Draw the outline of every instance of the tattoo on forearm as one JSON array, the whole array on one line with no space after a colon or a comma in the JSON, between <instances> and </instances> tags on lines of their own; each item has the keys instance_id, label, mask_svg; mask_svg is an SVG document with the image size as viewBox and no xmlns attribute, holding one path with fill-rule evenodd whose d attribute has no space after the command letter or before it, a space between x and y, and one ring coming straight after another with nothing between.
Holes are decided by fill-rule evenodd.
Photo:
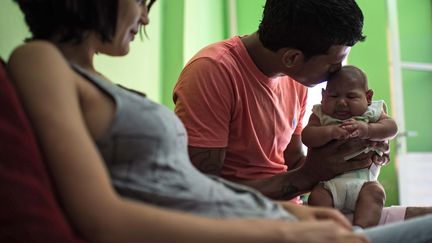
<instances>
[{"instance_id":1,"label":"tattoo on forearm","mask_svg":"<svg viewBox=\"0 0 432 243\"><path fill-rule=\"evenodd\" d=\"M219 175L221 169L223 165L224 154L225 153L219 150L204 150L202 151L194 151L194 152L191 156L191 160L194 166L199 170L204 173L208 174Z\"/></svg>"},{"instance_id":2,"label":"tattoo on forearm","mask_svg":"<svg viewBox=\"0 0 432 243\"><path fill-rule=\"evenodd\" d=\"M282 199L290 199L294 197L299 191L299 189L297 187L290 184L286 185L282 185L281 191L282 195L281 194Z\"/></svg>"}]
</instances>

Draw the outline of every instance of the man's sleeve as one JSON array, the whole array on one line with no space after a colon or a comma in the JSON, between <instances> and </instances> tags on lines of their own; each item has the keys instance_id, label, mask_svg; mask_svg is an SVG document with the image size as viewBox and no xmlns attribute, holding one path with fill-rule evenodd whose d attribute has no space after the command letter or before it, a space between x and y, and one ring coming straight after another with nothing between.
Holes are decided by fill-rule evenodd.
<instances>
[{"instance_id":1,"label":"man's sleeve","mask_svg":"<svg viewBox=\"0 0 432 243\"><path fill-rule=\"evenodd\" d=\"M233 104L233 92L231 76L226 68L216 61L206 58L200 58L191 62L184 68L174 89L173 98L175 105L175 111L184 124L188 133L188 142L190 146L216 148L222 148L227 146L229 130Z\"/></svg>"},{"instance_id":2,"label":"man's sleeve","mask_svg":"<svg viewBox=\"0 0 432 243\"><path fill-rule=\"evenodd\" d=\"M300 106L300 110L298 114L297 121L297 125L295 129L294 134L298 135L302 135L301 134L303 127L303 119L305 114L307 103L307 98L308 90L307 88L302 86L299 92L297 89L299 100Z\"/></svg>"}]
</instances>

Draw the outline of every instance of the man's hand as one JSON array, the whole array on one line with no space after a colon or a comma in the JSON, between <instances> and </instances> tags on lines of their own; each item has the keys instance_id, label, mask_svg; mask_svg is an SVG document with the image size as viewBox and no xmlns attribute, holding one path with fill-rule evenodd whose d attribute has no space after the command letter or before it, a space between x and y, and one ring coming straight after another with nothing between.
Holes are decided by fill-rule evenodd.
<instances>
[{"instance_id":1,"label":"man's hand","mask_svg":"<svg viewBox=\"0 0 432 243\"><path fill-rule=\"evenodd\" d=\"M388 141L379 142L375 141L369 141L369 146L374 148L383 152L383 156L382 154L381 156L375 153L373 153L372 158L373 163L374 163L377 165L382 166L388 164L389 160L389 153L390 151Z\"/></svg>"},{"instance_id":2,"label":"man's hand","mask_svg":"<svg viewBox=\"0 0 432 243\"><path fill-rule=\"evenodd\" d=\"M233 232L238 233L241 235L251 235L252 233L253 238L247 241L240 241L243 242L275 242L298 243L366 243L370 242L364 234L357 233L340 225L332 220L309 221L305 220L293 221L262 219L232 219L224 222L224 225L226 225L231 233Z\"/></svg>"},{"instance_id":3,"label":"man's hand","mask_svg":"<svg viewBox=\"0 0 432 243\"><path fill-rule=\"evenodd\" d=\"M370 145L368 140L355 139L351 139L349 140L345 140L333 141L319 148L310 148L306 157L304 165L300 169L300 173L312 182L318 183L319 181L323 181L331 179L340 174L357 169L365 168L370 166L372 162L372 155L376 152L371 152L366 154L362 154L345 162L344 157L359 151ZM377 143L372 146L379 146Z\"/></svg>"}]
</instances>

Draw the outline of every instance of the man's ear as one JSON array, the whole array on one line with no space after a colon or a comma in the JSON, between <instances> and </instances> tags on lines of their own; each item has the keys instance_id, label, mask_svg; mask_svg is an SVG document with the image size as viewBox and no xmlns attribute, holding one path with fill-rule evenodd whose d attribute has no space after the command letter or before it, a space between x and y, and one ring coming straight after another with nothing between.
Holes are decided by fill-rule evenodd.
<instances>
[{"instance_id":1,"label":"man's ear","mask_svg":"<svg viewBox=\"0 0 432 243\"><path fill-rule=\"evenodd\" d=\"M366 93L366 98L369 106L370 105L371 105L372 100L373 96L373 90L369 89Z\"/></svg>"},{"instance_id":2,"label":"man's ear","mask_svg":"<svg viewBox=\"0 0 432 243\"><path fill-rule=\"evenodd\" d=\"M302 51L299 50L294 48L284 48L283 50L282 57L282 61L284 66L288 68L291 68L296 66L304 62L304 56L302 52Z\"/></svg>"}]
</instances>

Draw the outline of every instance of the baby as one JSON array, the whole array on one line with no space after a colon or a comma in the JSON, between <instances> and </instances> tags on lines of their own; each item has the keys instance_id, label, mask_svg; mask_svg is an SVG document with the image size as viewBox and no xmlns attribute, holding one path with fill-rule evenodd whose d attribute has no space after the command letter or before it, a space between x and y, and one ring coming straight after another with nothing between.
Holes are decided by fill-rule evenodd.
<instances>
[{"instance_id":1,"label":"baby","mask_svg":"<svg viewBox=\"0 0 432 243\"><path fill-rule=\"evenodd\" d=\"M368 88L367 78L363 71L353 66L343 66L341 70L331 76L328 81L326 89L322 91L322 99L321 104L315 105L307 126L303 129L302 136L303 143L310 148L319 147L335 139L338 140L354 138L365 139L375 141L384 141L393 138L397 132L397 126L394 120L386 115L384 101L372 101L373 91ZM310 193L308 205L335 207L345 213L354 213L353 224L363 228L378 225L385 199L385 193L383 188L377 181L380 167L374 164L367 168L343 174L331 180L318 184ZM360 154L369 152L371 148L367 148L344 158L349 164L348 160Z\"/></svg>"}]
</instances>

